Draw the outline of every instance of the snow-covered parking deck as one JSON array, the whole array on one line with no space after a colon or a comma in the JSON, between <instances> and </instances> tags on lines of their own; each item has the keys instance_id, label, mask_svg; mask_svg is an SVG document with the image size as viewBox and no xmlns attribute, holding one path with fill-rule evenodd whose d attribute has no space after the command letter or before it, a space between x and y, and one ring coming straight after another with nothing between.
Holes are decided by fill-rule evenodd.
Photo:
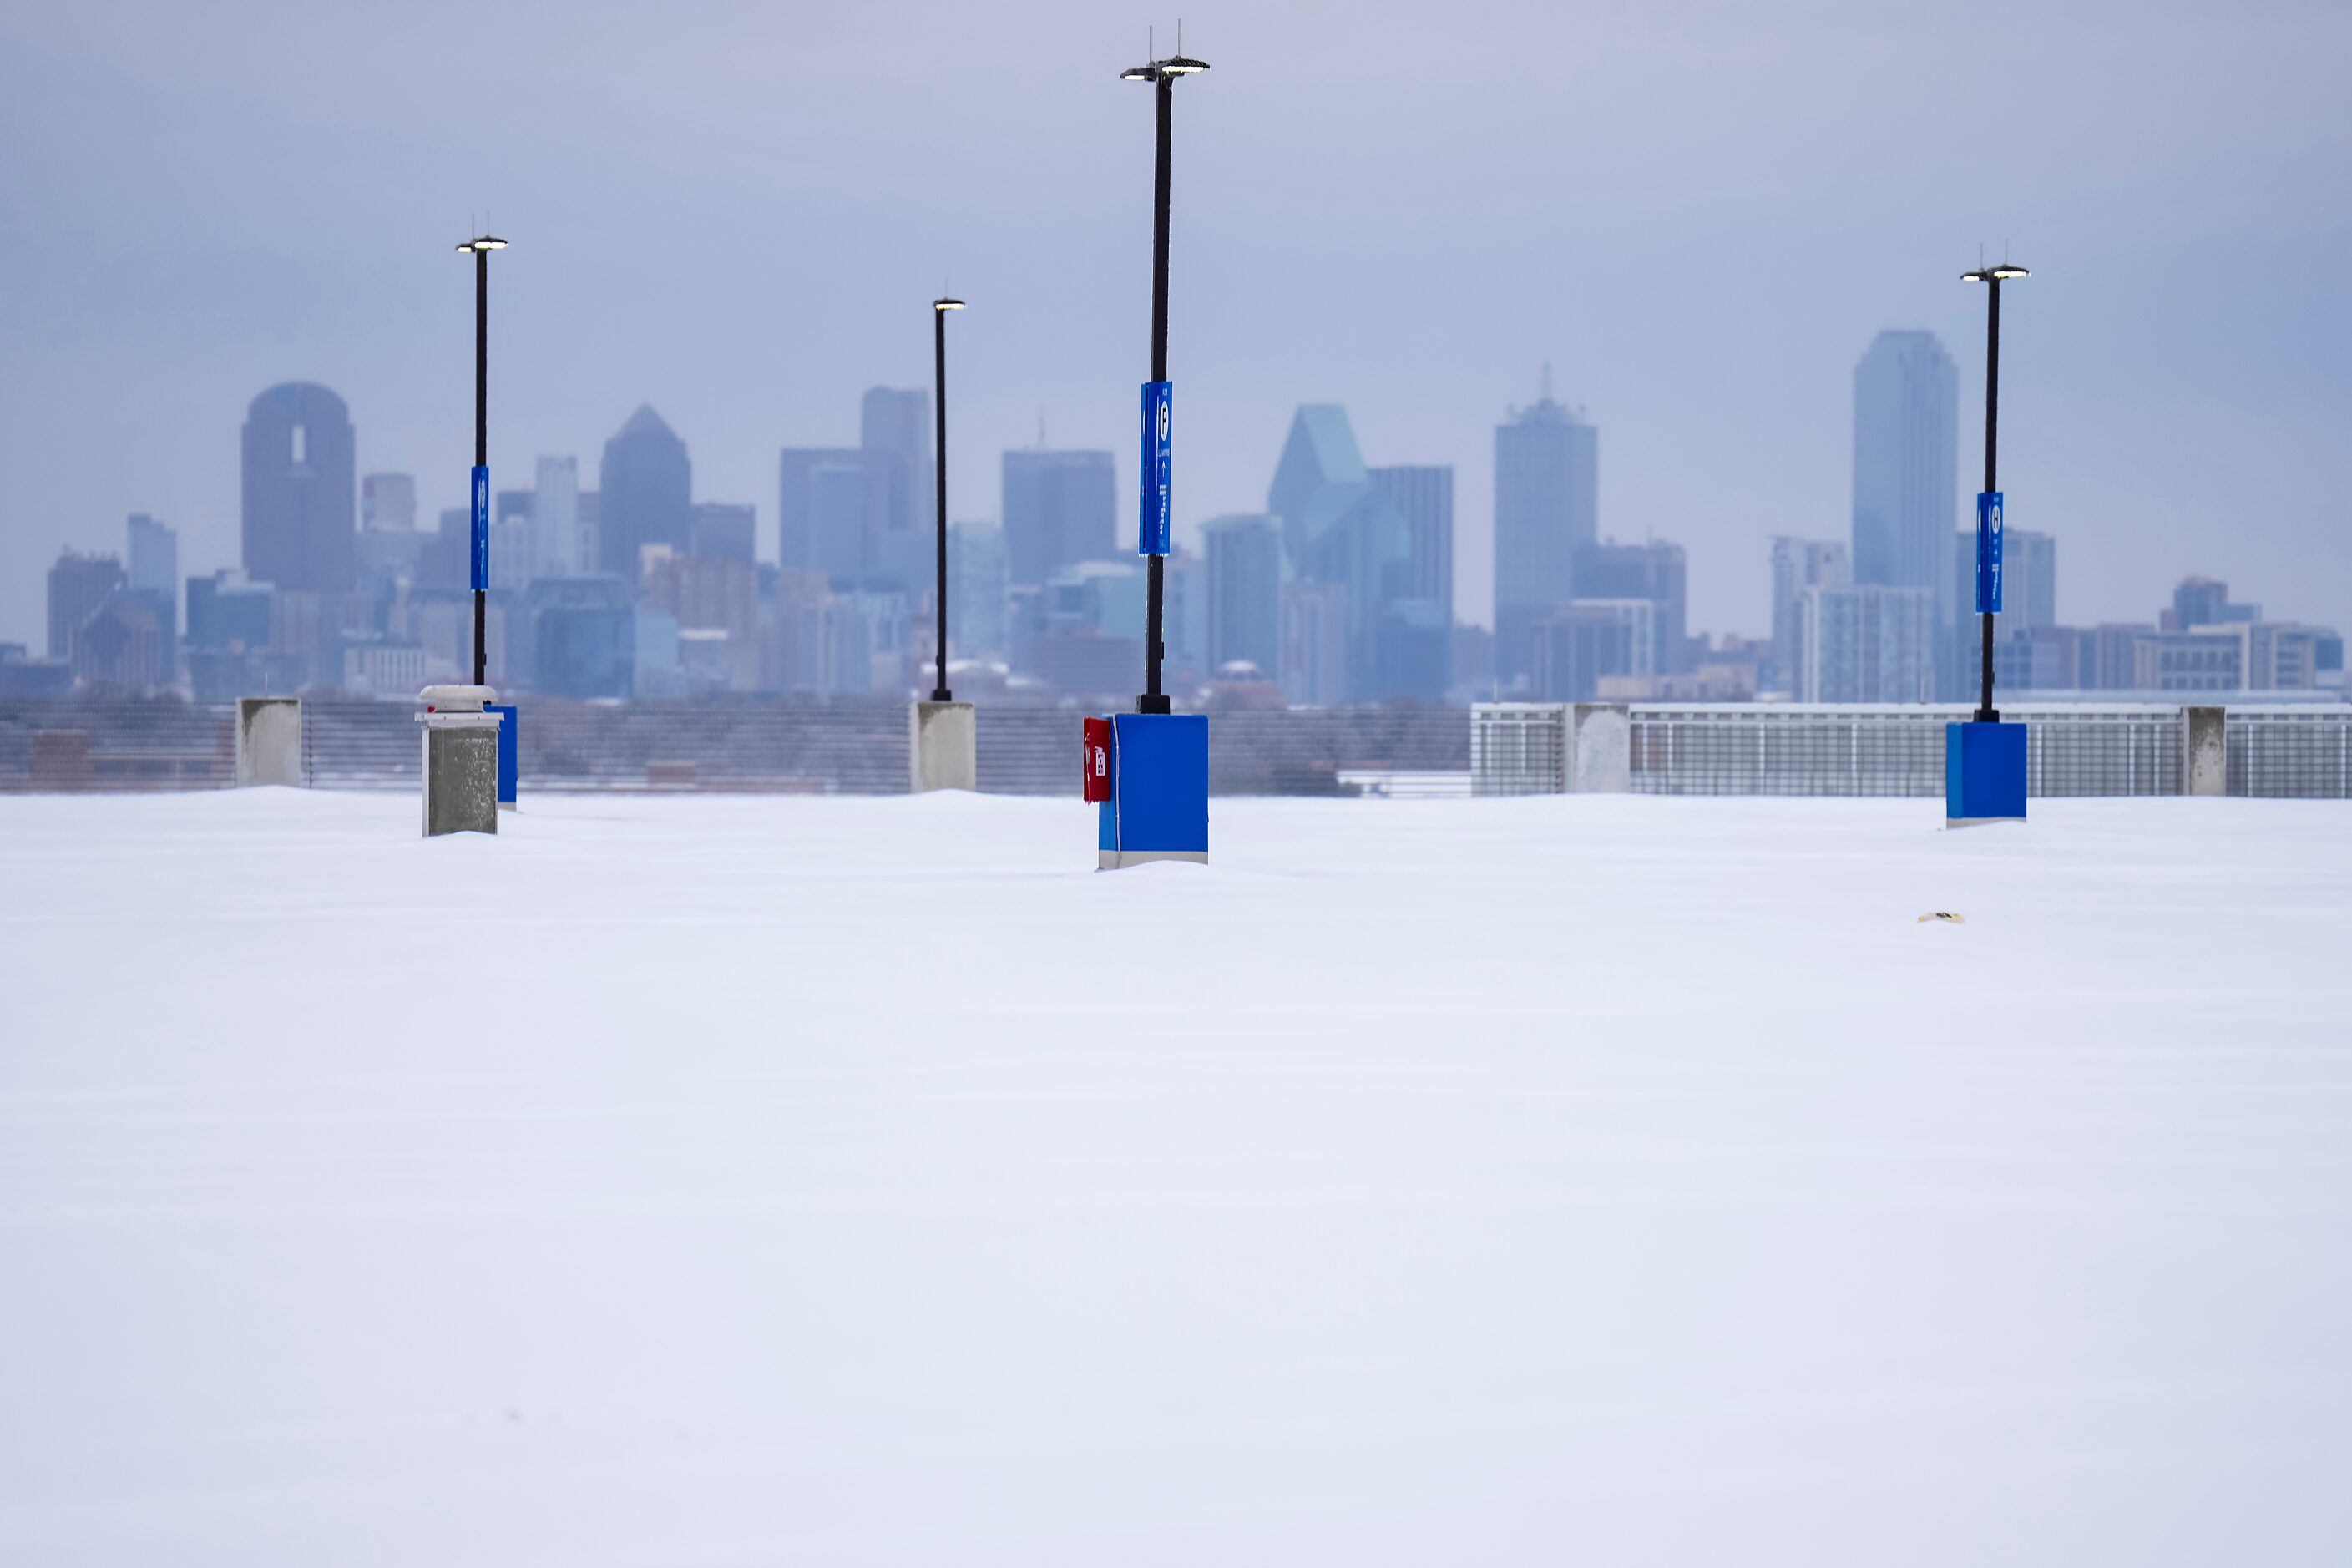
<instances>
[{"instance_id":1,"label":"snow-covered parking deck","mask_svg":"<svg viewBox=\"0 0 2352 1568\"><path fill-rule=\"evenodd\" d=\"M0 799L0 1563L312 1564L2339 1563L2352 1548L2352 811L2340 805L2194 799L2036 801L2031 826L1940 833L1941 803L1568 797L1419 803L1216 801L1213 864L1097 875L1084 807L1001 798L536 799L495 838L419 839L413 798L265 791L181 796Z\"/></svg>"}]
</instances>

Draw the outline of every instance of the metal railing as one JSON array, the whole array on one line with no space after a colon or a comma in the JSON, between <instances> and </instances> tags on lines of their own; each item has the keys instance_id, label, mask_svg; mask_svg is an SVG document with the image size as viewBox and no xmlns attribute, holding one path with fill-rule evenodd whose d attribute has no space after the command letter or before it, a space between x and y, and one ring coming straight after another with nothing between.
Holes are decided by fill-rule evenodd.
<instances>
[{"instance_id":1,"label":"metal railing","mask_svg":"<svg viewBox=\"0 0 2352 1568\"><path fill-rule=\"evenodd\" d=\"M602 702L537 699L522 708L520 775L526 791L900 793L908 787L907 708L895 702L742 699L685 702ZM1569 785L1566 709L1548 704L1480 704L1474 713L1456 709L1246 710L1210 715L1213 794L1380 796L1555 793ZM1630 787L1648 794L1933 796L1943 792L1943 726L1966 708L1636 704L1629 710ZM0 792L222 788L234 782L234 712L163 698L0 702ZM2181 709L2175 703L2005 709L2028 727L2029 792L2035 796L2179 795L2182 788ZM2352 706L2233 707L2225 725L2230 794L2346 799L2352 796ZM304 700L303 776L319 788L416 788L421 761L414 703L312 697ZM988 794L1075 795L1079 709L982 704L976 712L978 785Z\"/></svg>"}]
</instances>

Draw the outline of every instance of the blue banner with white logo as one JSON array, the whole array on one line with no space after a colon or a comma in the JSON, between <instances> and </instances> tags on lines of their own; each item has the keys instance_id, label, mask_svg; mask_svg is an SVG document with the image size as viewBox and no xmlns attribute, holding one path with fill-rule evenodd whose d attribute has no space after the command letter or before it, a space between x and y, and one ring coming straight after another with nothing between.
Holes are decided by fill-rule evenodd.
<instances>
[{"instance_id":1,"label":"blue banner with white logo","mask_svg":"<svg viewBox=\"0 0 2352 1568\"><path fill-rule=\"evenodd\" d=\"M490 499L488 471L487 466L475 466L472 471L471 586L476 591L485 591L488 585Z\"/></svg>"},{"instance_id":2,"label":"blue banner with white logo","mask_svg":"<svg viewBox=\"0 0 2352 1568\"><path fill-rule=\"evenodd\" d=\"M1158 381L1142 384L1141 475L1138 553L1147 555L1166 555L1171 550L1171 510L1172 382Z\"/></svg>"},{"instance_id":3,"label":"blue banner with white logo","mask_svg":"<svg viewBox=\"0 0 2352 1568\"><path fill-rule=\"evenodd\" d=\"M1976 609L1980 614L2000 612L2002 607L2001 566L2003 492L1981 492L1978 497Z\"/></svg>"}]
</instances>

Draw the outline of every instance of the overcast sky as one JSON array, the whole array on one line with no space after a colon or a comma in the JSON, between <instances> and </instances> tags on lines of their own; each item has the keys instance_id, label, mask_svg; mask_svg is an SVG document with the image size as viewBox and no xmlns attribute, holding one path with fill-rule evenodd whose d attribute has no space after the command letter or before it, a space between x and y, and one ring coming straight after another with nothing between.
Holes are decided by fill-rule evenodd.
<instances>
[{"instance_id":1,"label":"overcast sky","mask_svg":"<svg viewBox=\"0 0 2352 1568\"><path fill-rule=\"evenodd\" d=\"M2063 618L2145 618L2186 572L2220 574L2275 615L2352 625L2352 7L2345 5L1475 4L1192 4L1183 42L1215 68L1178 87L1171 374L1179 387L1178 534L1219 511L1259 509L1294 406L1344 403L1369 461L1455 464L1461 614L1484 621L1491 600L1492 426L1552 363L1559 391L1600 426L1601 531L1688 545L1693 628L1767 631L1767 537L1849 532L1852 366L1882 327L1932 329L1961 366L1963 492L1981 468L1983 295L1955 279L1986 241L2035 270L2005 297L2002 476L2012 524L2058 535ZM1095 4L904 5L48 3L0 13L0 639L43 641L43 575L61 544L121 550L124 514L149 510L181 529L184 574L236 563L238 427L253 394L283 379L323 381L351 404L362 470L414 471L426 517L462 500L470 451L470 267L450 248L484 208L515 246L493 264L493 482L523 487L538 453L577 453L589 484L604 438L647 401L688 441L698 500L754 501L772 559L779 447L854 442L862 388L928 383L930 299L946 273L974 307L952 322L951 512L995 518L1000 450L1034 442L1113 447L1131 485L1135 385L1148 374L1150 91L1116 79L1175 17Z\"/></svg>"}]
</instances>

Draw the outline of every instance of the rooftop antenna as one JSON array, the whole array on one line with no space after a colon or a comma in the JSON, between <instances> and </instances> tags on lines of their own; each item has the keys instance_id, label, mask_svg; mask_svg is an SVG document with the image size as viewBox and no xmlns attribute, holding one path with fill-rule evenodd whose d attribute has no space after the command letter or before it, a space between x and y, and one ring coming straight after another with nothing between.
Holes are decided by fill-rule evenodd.
<instances>
[{"instance_id":1,"label":"rooftop antenna","mask_svg":"<svg viewBox=\"0 0 2352 1568\"><path fill-rule=\"evenodd\" d=\"M1541 368L1540 382L1540 390L1541 399L1547 403L1551 402L1553 395L1553 384L1552 366L1550 362L1544 362Z\"/></svg>"}]
</instances>

